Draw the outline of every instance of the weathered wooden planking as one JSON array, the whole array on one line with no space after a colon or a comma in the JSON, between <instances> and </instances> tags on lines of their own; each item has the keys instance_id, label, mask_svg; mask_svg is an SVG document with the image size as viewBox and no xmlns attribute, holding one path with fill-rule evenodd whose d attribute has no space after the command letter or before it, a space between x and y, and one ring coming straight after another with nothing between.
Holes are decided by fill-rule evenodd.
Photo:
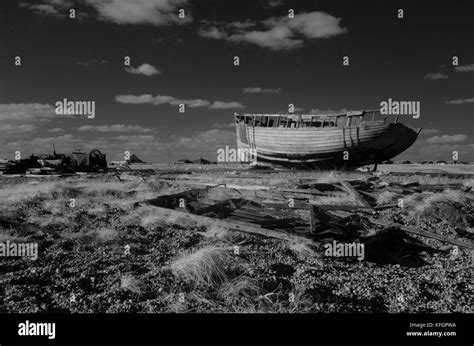
<instances>
[{"instance_id":1,"label":"weathered wooden planking","mask_svg":"<svg viewBox=\"0 0 474 346\"><path fill-rule=\"evenodd\" d=\"M348 195L343 191L335 191L324 193L318 190L312 189L293 189L274 186L256 185L249 185L227 184L222 184L222 187L230 189L242 190L259 191L268 191L277 193L286 192L284 193L306 194L322 196L333 197L343 197ZM217 185L214 183L198 182L190 181L185 184L194 185L205 186L210 187L214 187Z\"/></svg>"},{"instance_id":2,"label":"weathered wooden planking","mask_svg":"<svg viewBox=\"0 0 474 346\"><path fill-rule=\"evenodd\" d=\"M372 208L370 204L360 195L358 191L354 189L350 183L344 181L340 181L341 185L351 194L352 194L357 201L363 206L365 207Z\"/></svg>"},{"instance_id":3,"label":"weathered wooden planking","mask_svg":"<svg viewBox=\"0 0 474 346\"><path fill-rule=\"evenodd\" d=\"M432 232L421 230L410 226L406 226L399 224L387 221L378 220L373 218L368 218L373 224L385 226L385 227L392 226L396 226L405 231L411 233L435 239L455 245L473 250L474 250L474 243L470 241L470 243L440 235Z\"/></svg>"},{"instance_id":4,"label":"weathered wooden planking","mask_svg":"<svg viewBox=\"0 0 474 346\"><path fill-rule=\"evenodd\" d=\"M310 239L280 231L276 231L264 228L257 225L248 224L244 224L227 219L216 219L208 217L165 208L155 207L162 213L182 217L197 222L197 223L212 224L219 227L227 228L230 230L235 230L248 233L256 234L277 239L309 245L313 245L316 243Z\"/></svg>"}]
</instances>

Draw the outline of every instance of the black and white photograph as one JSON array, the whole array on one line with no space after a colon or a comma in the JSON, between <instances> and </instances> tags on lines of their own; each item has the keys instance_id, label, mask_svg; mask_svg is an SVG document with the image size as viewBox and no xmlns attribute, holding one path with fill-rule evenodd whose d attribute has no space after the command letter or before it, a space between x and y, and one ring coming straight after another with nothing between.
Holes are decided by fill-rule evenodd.
<instances>
[{"instance_id":1,"label":"black and white photograph","mask_svg":"<svg viewBox=\"0 0 474 346\"><path fill-rule=\"evenodd\" d=\"M308 344L316 341L337 318L347 318L337 325L334 338L348 338L360 324L359 342L370 335L370 324L387 318L388 343L472 345L473 281L474 241L474 2L463 1L183 0L2 0L0 6L0 318L0 344L77 342L89 328L124 334L141 326L141 319L155 318L166 323L189 318L218 331L228 318L235 319L233 333L243 333L239 319L269 337L254 340L279 340L273 333L285 324L279 320L258 330L258 321L282 318L293 322L293 331L304 318ZM186 321L174 341L193 342ZM100 319L112 321L115 315L121 326L98 326ZM68 318L81 320L81 328L71 327ZM146 322L168 334L165 324ZM216 343L214 336L200 337L201 342Z\"/></svg>"}]
</instances>

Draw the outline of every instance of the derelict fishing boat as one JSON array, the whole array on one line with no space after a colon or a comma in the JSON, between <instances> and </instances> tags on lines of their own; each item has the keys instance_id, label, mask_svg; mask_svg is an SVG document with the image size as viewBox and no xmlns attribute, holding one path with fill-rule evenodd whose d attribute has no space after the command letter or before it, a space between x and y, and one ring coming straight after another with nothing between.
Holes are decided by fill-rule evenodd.
<instances>
[{"instance_id":1,"label":"derelict fishing boat","mask_svg":"<svg viewBox=\"0 0 474 346\"><path fill-rule=\"evenodd\" d=\"M371 110L334 114L313 115L309 114L234 114L235 118L237 135L237 143L239 150L255 149L258 165L265 165L314 169L321 168L333 168L350 169L370 164L380 163L396 156L404 151L414 143L421 129L415 130L398 122L398 115L392 122L388 121L386 117L377 119L380 115L380 110Z\"/></svg>"}]
</instances>

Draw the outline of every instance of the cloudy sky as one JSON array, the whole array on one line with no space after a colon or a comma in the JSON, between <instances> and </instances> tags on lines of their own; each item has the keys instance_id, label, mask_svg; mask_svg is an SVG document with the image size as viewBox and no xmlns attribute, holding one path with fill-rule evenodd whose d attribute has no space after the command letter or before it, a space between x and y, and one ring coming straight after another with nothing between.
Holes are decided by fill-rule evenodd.
<instances>
[{"instance_id":1,"label":"cloudy sky","mask_svg":"<svg viewBox=\"0 0 474 346\"><path fill-rule=\"evenodd\" d=\"M274 113L285 111L292 102L302 113L379 108L380 102L388 99L421 102L421 117L417 120L401 117L411 126L425 128L416 144L402 155L399 159L450 159L452 150L459 151L461 160L474 160L474 59L472 1L411 3L407 1L354 1L216 0L64 0L18 1L2 0L0 6L0 158L13 158L14 152L19 150L25 156L34 153L50 152L52 140L59 152L69 152L78 147L88 150L96 147L106 153L109 159L120 159L127 150L150 162L164 162L185 158L207 158L215 161L217 148L235 145L235 129L231 126L233 112ZM95 101L95 118L55 113L55 102L65 99L75 101ZM343 66L343 56L349 57L349 66ZM130 66L125 65L125 57L130 57ZM183 114L179 112L180 104L185 106ZM239 57L239 66L234 65L235 57ZM457 56L457 65L453 65L453 56Z\"/></svg>"}]
</instances>

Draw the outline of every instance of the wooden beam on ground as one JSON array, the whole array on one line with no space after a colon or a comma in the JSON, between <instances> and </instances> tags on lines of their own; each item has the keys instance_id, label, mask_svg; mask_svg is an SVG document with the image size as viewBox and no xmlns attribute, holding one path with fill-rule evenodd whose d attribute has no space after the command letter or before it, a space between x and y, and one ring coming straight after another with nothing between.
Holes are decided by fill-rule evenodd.
<instances>
[{"instance_id":1,"label":"wooden beam on ground","mask_svg":"<svg viewBox=\"0 0 474 346\"><path fill-rule=\"evenodd\" d=\"M354 196L354 197L360 204L361 205L369 208L372 209L372 206L360 195L358 191L353 188L351 184L345 181L340 181L341 185L352 195Z\"/></svg>"},{"instance_id":2,"label":"wooden beam on ground","mask_svg":"<svg viewBox=\"0 0 474 346\"><path fill-rule=\"evenodd\" d=\"M248 233L255 234L282 240L310 245L316 244L310 239L285 232L271 230L263 228L257 225L254 225L250 223L246 224L230 221L232 220L217 219L193 214L171 209L156 207L157 210L165 214L181 217L200 223L207 224L207 225L212 224L216 226Z\"/></svg>"},{"instance_id":3,"label":"wooden beam on ground","mask_svg":"<svg viewBox=\"0 0 474 346\"><path fill-rule=\"evenodd\" d=\"M224 185L220 186L231 189L244 190L259 191L270 190L273 188L272 187L261 185L245 185L229 184L225 184L225 187ZM191 185L195 185L211 187L217 185L214 183L199 182L189 181L187 179L185 183Z\"/></svg>"},{"instance_id":4,"label":"wooden beam on ground","mask_svg":"<svg viewBox=\"0 0 474 346\"><path fill-rule=\"evenodd\" d=\"M380 210L393 208L398 207L398 204L397 203L394 203L390 204L382 205L374 207L375 210Z\"/></svg>"},{"instance_id":5,"label":"wooden beam on ground","mask_svg":"<svg viewBox=\"0 0 474 346\"><path fill-rule=\"evenodd\" d=\"M394 226L398 227L404 231L426 237L436 239L440 241L445 242L462 247L474 250L474 243L470 242L470 243L440 235L432 232L417 229L417 228L409 226L405 226L400 224L379 220L372 218L369 219L373 224L380 225L387 227L390 226Z\"/></svg>"},{"instance_id":6,"label":"wooden beam on ground","mask_svg":"<svg viewBox=\"0 0 474 346\"><path fill-rule=\"evenodd\" d=\"M317 220L315 216L315 215L317 211L317 207L313 205L309 205L310 221L310 229L311 233L315 233L316 232L316 228Z\"/></svg>"},{"instance_id":7,"label":"wooden beam on ground","mask_svg":"<svg viewBox=\"0 0 474 346\"><path fill-rule=\"evenodd\" d=\"M310 221L310 230L312 233L316 232L316 226L321 223L324 224L336 223L338 216L332 214L316 205L311 204L309 205Z\"/></svg>"},{"instance_id":8,"label":"wooden beam on ground","mask_svg":"<svg viewBox=\"0 0 474 346\"><path fill-rule=\"evenodd\" d=\"M331 205L327 204L325 205L318 205L319 207L329 211L334 210L338 210L352 212L363 211L367 212L371 212L373 208L369 206L362 206L342 205Z\"/></svg>"},{"instance_id":9,"label":"wooden beam on ground","mask_svg":"<svg viewBox=\"0 0 474 346\"><path fill-rule=\"evenodd\" d=\"M312 189L293 189L274 186L256 185L249 185L227 184L222 184L221 188L222 187L232 189L240 190L261 191L267 191L277 193L281 193L308 194L320 196L331 197L343 197L348 195L345 192L341 191L334 191L325 193L318 190ZM217 185L214 183L186 181L186 184L193 185L205 186L210 187L214 187Z\"/></svg>"}]
</instances>

